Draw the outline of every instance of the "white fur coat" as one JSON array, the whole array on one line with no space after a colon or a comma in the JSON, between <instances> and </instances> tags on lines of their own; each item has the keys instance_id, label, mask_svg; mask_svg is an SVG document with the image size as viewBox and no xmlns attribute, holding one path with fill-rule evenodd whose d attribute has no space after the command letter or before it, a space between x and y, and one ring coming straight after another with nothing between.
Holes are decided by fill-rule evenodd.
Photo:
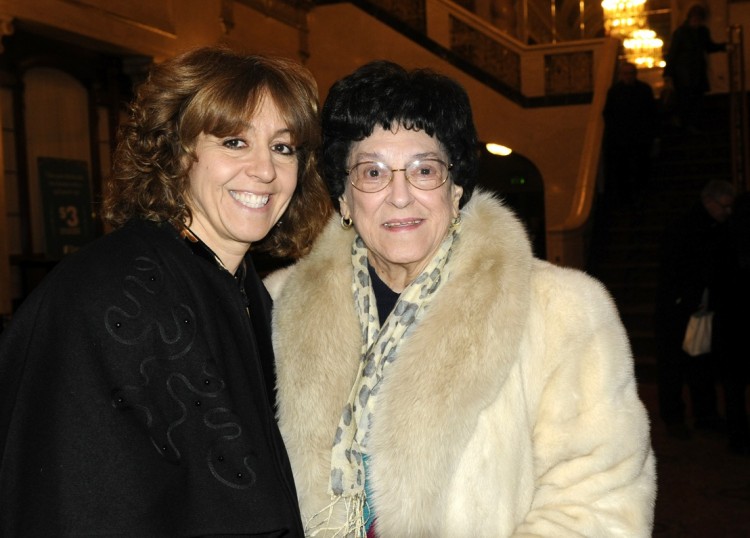
<instances>
[{"instance_id":1,"label":"white fur coat","mask_svg":"<svg viewBox=\"0 0 750 538\"><path fill-rule=\"evenodd\" d=\"M371 434L369 470L380 537L630 537L651 537L655 491L655 464L646 412L638 397L629 343L612 300L600 284L583 273L533 259L524 229L511 212L486 193L476 192L462 212L462 232L449 262L450 279L444 282L418 326L400 346L398 356L384 377ZM288 270L270 276L267 285L275 297L274 332L278 377L279 423L291 460L304 521L330 503L327 489L333 436L360 362L360 331L352 297L350 248L354 235L332 220L310 255Z\"/></svg>"}]
</instances>

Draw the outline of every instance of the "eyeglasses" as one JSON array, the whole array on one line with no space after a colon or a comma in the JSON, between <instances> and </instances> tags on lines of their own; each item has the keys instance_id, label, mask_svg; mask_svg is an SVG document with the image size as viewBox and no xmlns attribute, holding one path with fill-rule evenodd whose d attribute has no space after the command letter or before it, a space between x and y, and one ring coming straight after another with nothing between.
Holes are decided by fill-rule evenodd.
<instances>
[{"instance_id":1,"label":"eyeglasses","mask_svg":"<svg viewBox=\"0 0 750 538\"><path fill-rule=\"evenodd\" d=\"M437 159L414 160L401 169L393 169L381 162L371 161L359 162L346 171L352 186L363 192L374 193L385 189L391 182L395 172L403 171L408 182L417 189L424 190L433 190L444 184L453 165Z\"/></svg>"}]
</instances>

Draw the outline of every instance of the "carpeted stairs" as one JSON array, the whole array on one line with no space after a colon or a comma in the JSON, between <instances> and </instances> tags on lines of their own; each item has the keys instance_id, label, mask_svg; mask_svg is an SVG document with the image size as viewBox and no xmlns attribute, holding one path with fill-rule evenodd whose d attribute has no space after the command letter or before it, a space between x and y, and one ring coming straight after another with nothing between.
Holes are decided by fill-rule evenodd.
<instances>
[{"instance_id":1,"label":"carpeted stairs","mask_svg":"<svg viewBox=\"0 0 750 538\"><path fill-rule=\"evenodd\" d=\"M662 128L660 150L654 161L653 174L634 203L611 204L597 208L592 229L588 271L602 281L612 293L631 341L635 359L640 393L652 419L652 441L656 455L659 491L657 498L654 536L676 538L708 537L731 538L750 537L750 457L728 453L723 432L694 431L691 439L677 439L668 435L658 418L654 332L654 312L657 280L659 239L666 224L695 202L703 185L711 179L731 179L728 104L726 96L710 96L707 103L706 120L698 134L677 129L666 117Z\"/></svg>"}]
</instances>

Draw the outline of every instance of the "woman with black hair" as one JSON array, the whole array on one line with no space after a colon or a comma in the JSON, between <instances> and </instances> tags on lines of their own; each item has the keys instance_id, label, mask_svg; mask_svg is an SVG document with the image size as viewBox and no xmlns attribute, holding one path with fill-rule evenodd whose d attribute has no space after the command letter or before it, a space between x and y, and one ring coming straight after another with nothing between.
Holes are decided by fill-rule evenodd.
<instances>
[{"instance_id":1,"label":"woman with black hair","mask_svg":"<svg viewBox=\"0 0 750 538\"><path fill-rule=\"evenodd\" d=\"M308 536L458 537L549 536L650 537L655 489L654 461L646 412L637 395L630 348L614 304L601 285L584 274L534 259L524 227L502 202L483 192L472 192L477 172L477 138L467 93L453 80L428 70L408 71L395 64L381 61L366 65L333 85L323 109L323 172L341 217L331 221L305 259L266 280L275 301L273 326L277 366L280 428L288 450Z\"/></svg>"}]
</instances>

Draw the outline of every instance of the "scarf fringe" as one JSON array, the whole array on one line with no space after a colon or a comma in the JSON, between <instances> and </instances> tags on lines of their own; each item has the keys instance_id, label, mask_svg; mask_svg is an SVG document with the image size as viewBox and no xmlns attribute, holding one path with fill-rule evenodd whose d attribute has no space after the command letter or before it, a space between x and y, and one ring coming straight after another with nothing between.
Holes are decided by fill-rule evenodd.
<instances>
[{"instance_id":1,"label":"scarf fringe","mask_svg":"<svg viewBox=\"0 0 750 538\"><path fill-rule=\"evenodd\" d=\"M330 503L318 512L307 519L304 530L306 537L327 536L334 538L366 538L366 523L364 519L364 508L365 500L364 495L357 495L353 497L333 496ZM346 510L347 517L343 524L337 527L331 526L334 509L342 501ZM324 518L317 521L320 517Z\"/></svg>"}]
</instances>

